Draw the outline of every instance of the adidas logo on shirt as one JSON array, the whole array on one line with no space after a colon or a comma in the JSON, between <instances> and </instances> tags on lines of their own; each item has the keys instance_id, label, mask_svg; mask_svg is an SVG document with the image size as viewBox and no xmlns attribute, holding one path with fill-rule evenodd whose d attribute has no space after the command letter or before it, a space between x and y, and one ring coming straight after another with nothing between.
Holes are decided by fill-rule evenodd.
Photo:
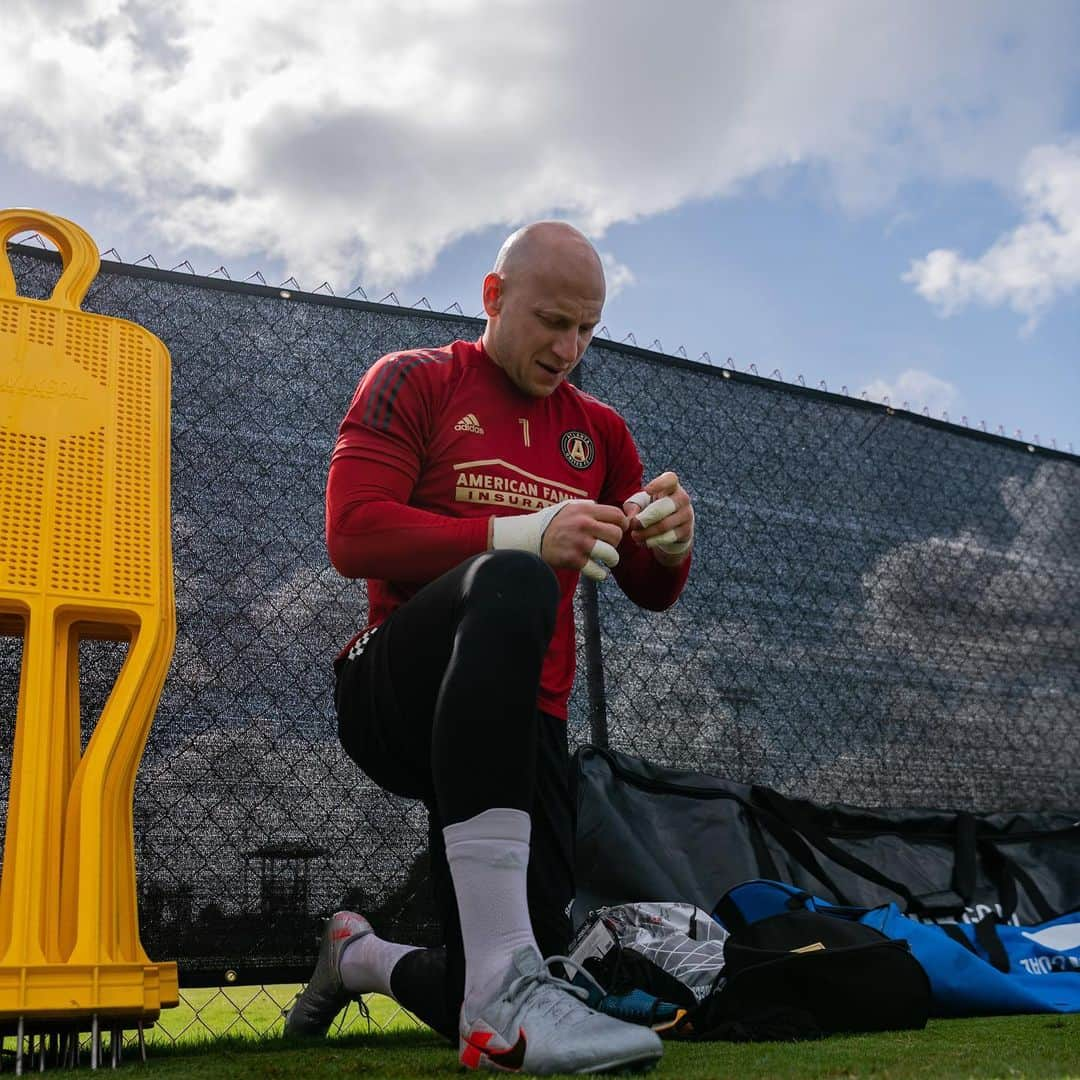
<instances>
[{"instance_id":1,"label":"adidas logo on shirt","mask_svg":"<svg viewBox=\"0 0 1080 1080\"><path fill-rule=\"evenodd\" d=\"M484 431L475 414L470 413L462 417L455 425L454 430L483 435Z\"/></svg>"}]
</instances>

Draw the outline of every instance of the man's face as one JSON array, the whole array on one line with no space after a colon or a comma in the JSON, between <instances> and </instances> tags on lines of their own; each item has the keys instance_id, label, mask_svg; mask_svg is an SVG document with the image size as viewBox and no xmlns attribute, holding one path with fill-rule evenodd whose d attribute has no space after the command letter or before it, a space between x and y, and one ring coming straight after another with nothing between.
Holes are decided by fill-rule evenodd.
<instances>
[{"instance_id":1,"label":"man's face","mask_svg":"<svg viewBox=\"0 0 1080 1080\"><path fill-rule=\"evenodd\" d=\"M485 302L489 316L489 332L484 339L493 360L523 392L536 397L549 397L578 364L599 321L605 296L603 274L590 250L572 251L537 260L506 275L489 274L485 282Z\"/></svg>"}]
</instances>

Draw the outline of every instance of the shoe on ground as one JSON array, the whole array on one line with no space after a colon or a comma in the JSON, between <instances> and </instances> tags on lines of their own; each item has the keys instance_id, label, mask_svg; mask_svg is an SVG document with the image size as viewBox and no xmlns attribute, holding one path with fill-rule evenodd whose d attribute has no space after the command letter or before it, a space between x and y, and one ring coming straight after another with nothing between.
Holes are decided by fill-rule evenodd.
<instances>
[{"instance_id":1,"label":"shoe on ground","mask_svg":"<svg viewBox=\"0 0 1080 1080\"><path fill-rule=\"evenodd\" d=\"M286 1015L285 1034L289 1036L325 1036L336 1016L355 997L344 987L340 973L340 961L345 948L355 940L373 932L371 925L362 915L347 911L338 911L326 923L315 968L304 990L299 993Z\"/></svg>"},{"instance_id":2,"label":"shoe on ground","mask_svg":"<svg viewBox=\"0 0 1080 1080\"><path fill-rule=\"evenodd\" d=\"M511 968L494 996L470 1013L462 1006L459 1033L460 1061L467 1067L545 1075L556 1073L593 1073L613 1071L643 1071L652 1067L662 1056L662 1042L648 1027L631 1024L594 1011L583 1002L589 991L557 977L549 969L549 965L560 963L567 972L581 972L579 965L563 956L544 960L532 948L524 947L514 954Z\"/></svg>"}]
</instances>

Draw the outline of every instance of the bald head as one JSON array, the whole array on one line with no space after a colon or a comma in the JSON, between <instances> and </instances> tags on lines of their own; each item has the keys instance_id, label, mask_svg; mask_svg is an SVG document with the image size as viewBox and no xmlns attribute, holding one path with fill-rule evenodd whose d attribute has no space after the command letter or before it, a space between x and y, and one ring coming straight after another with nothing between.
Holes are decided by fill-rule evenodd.
<instances>
[{"instance_id":1,"label":"bald head","mask_svg":"<svg viewBox=\"0 0 1080 1080\"><path fill-rule=\"evenodd\" d=\"M517 230L503 243L491 272L485 277L483 290L484 306L488 321L482 341L488 353L522 391L534 396L546 396L553 392L578 363L599 320L606 292L602 263L591 243L580 231L563 222L541 220Z\"/></svg>"},{"instance_id":2,"label":"bald head","mask_svg":"<svg viewBox=\"0 0 1080 1080\"><path fill-rule=\"evenodd\" d=\"M601 260L590 241L578 230L565 222L548 220L535 222L518 229L505 240L496 257L492 271L505 277L512 277L525 270L538 268L547 269L549 265L567 262L579 263L584 270L598 274L601 284L604 278Z\"/></svg>"}]
</instances>

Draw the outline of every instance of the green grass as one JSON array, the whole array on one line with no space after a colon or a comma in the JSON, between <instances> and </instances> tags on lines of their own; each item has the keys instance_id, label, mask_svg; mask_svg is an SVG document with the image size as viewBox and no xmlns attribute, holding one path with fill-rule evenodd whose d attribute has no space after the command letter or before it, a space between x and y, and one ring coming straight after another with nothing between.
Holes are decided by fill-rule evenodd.
<instances>
[{"instance_id":1,"label":"green grass","mask_svg":"<svg viewBox=\"0 0 1080 1080\"><path fill-rule=\"evenodd\" d=\"M330 1039L314 1042L287 1040L281 1036L281 1009L292 1001L295 985L185 990L181 1007L164 1013L160 1022L149 1034L148 1062L142 1066L130 1046L125 1052L125 1070L136 1076L210 1078L361 1077L365 1079L463 1076L454 1048L404 1013L388 998L369 996L370 1022L352 1005ZM775 1080L844 1080L849 1077L903 1080L949 1078L1080 1077L1080 1016L1036 1016L932 1021L925 1031L835 1037L815 1042L738 1044L667 1042L663 1061L651 1076L683 1080Z\"/></svg>"},{"instance_id":2,"label":"green grass","mask_svg":"<svg viewBox=\"0 0 1080 1080\"><path fill-rule=\"evenodd\" d=\"M966 1077L1080 1077L1080 1016L1039 1016L932 1021L924 1031L836 1037L815 1042L739 1044L711 1043L667 1043L663 1060L653 1075L688 1080L783 1078L836 1080L849 1077L868 1077L896 1080ZM149 1062L134 1071L164 1077L339 1077L388 1078L462 1076L454 1050L437 1036L402 1016L386 998L372 1001L374 1015L392 1024L389 1031L352 1032L311 1045L271 1035L258 1038L229 1037L215 1041L151 1047Z\"/></svg>"},{"instance_id":3,"label":"green grass","mask_svg":"<svg viewBox=\"0 0 1080 1080\"><path fill-rule=\"evenodd\" d=\"M182 989L180 1006L162 1012L159 1020L147 1034L148 1042L156 1048L176 1044L183 1046L197 1045L226 1036L245 1040L281 1035L283 1020L282 1013L291 1003L300 986L292 985L241 986L200 989ZM340 1016L335 1026L335 1034L362 1033L397 1030L417 1030L417 1022L391 999L378 995L369 995L365 1000L371 1020L364 1019L356 1006L352 1005Z\"/></svg>"}]
</instances>

